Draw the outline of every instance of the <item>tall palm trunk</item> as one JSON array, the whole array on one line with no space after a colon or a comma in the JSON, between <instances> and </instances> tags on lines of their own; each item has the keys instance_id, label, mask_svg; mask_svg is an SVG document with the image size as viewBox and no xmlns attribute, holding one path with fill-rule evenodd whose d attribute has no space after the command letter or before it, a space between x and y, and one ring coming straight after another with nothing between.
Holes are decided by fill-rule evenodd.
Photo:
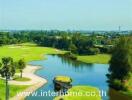
<instances>
[{"instance_id":1,"label":"tall palm trunk","mask_svg":"<svg viewBox=\"0 0 132 100\"><path fill-rule=\"evenodd\" d=\"M6 93L5 100L9 100L9 90L8 83L8 79L6 75Z\"/></svg>"},{"instance_id":2,"label":"tall palm trunk","mask_svg":"<svg viewBox=\"0 0 132 100\"><path fill-rule=\"evenodd\" d=\"M22 79L23 75L23 71L21 69L20 73L22 74L20 76Z\"/></svg>"}]
</instances>

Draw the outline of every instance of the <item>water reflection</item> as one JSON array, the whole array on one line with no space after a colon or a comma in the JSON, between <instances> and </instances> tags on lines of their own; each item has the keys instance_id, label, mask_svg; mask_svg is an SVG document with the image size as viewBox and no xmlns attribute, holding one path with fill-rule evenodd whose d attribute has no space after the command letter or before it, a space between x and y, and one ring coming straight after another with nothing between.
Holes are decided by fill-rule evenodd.
<instances>
[{"instance_id":1,"label":"water reflection","mask_svg":"<svg viewBox=\"0 0 132 100\"><path fill-rule=\"evenodd\" d=\"M90 64L86 63L84 63L79 61L70 59L62 55L57 55L57 57L61 59L62 64L67 64L67 66L72 67L73 67L74 70L78 72L82 72L84 69L88 70L92 69L93 64L88 63Z\"/></svg>"}]
</instances>

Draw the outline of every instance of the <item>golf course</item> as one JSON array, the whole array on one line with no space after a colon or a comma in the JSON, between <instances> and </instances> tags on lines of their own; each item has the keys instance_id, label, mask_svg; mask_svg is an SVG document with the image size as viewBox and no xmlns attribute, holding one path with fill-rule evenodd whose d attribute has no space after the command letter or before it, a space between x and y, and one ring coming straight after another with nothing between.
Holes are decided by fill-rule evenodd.
<instances>
[{"instance_id":1,"label":"golf course","mask_svg":"<svg viewBox=\"0 0 132 100\"><path fill-rule=\"evenodd\" d=\"M132 100L132 0L0 0L0 100Z\"/></svg>"},{"instance_id":2,"label":"golf course","mask_svg":"<svg viewBox=\"0 0 132 100\"><path fill-rule=\"evenodd\" d=\"M62 54L66 52L67 51L62 51L54 48L44 47L37 46L36 44L30 43L22 43L24 44L19 44L9 45L1 46L0 49L0 60L3 57L7 57L5 56L12 57L16 62L19 59L25 58L24 59L27 63L31 61L42 60L46 59L46 56L44 55L51 54ZM109 58L110 58L109 56L104 54L104 56L102 53L101 55L97 55L95 58L95 56L78 56L78 60L83 61L89 63L93 62L96 63L108 63ZM16 93L17 93L24 90L29 87L31 86L23 86L25 85L20 86L10 85L10 97L12 97L16 95ZM0 92L1 96L0 98L3 100L4 100L5 96L5 91L4 80L0 79ZM26 81L31 80L26 78L21 79L17 78L19 79L16 79L16 81ZM98 62L98 58L99 58L102 57L106 60L100 60L103 62ZM93 59L89 61L89 60L88 59L90 59L92 58L93 58ZM17 91L13 91L16 89L17 87ZM18 73L20 72L18 71L17 71ZM87 59L87 58L87 57L89 58Z\"/></svg>"}]
</instances>

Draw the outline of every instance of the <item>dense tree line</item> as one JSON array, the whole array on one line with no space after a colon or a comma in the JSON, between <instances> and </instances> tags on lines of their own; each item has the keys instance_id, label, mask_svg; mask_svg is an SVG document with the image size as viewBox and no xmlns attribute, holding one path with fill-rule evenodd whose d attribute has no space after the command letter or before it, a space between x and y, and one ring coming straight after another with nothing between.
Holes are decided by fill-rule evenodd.
<instances>
[{"instance_id":1,"label":"dense tree line","mask_svg":"<svg viewBox=\"0 0 132 100\"><path fill-rule=\"evenodd\" d=\"M69 34L67 33L59 33L61 34L51 35L42 35L40 34L34 37L33 36L33 41L39 45L44 46L50 47L54 47L59 49L68 50L72 52L72 53L84 55L91 55L101 53L109 53L112 45L115 44L115 43L118 39L118 37L110 37L103 35L92 34L90 35L78 33Z\"/></svg>"},{"instance_id":2,"label":"dense tree line","mask_svg":"<svg viewBox=\"0 0 132 100\"><path fill-rule=\"evenodd\" d=\"M96 32L88 33L79 32L61 31L12 31L10 32L0 32L0 45L9 44L13 44L27 42L34 42L38 44L39 45L43 46L52 47L60 49L67 50L71 51L72 53L84 55L91 55L101 53L110 53L112 45L116 44L118 40L122 35L119 34L115 32L108 32L104 34L105 33L100 34Z\"/></svg>"}]
</instances>

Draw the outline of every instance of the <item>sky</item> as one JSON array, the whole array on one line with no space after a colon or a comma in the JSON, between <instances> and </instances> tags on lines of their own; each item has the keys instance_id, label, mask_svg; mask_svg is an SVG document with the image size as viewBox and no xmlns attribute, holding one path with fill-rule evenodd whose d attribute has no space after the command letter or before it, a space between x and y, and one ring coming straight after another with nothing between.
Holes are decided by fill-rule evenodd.
<instances>
[{"instance_id":1,"label":"sky","mask_svg":"<svg viewBox=\"0 0 132 100\"><path fill-rule=\"evenodd\" d=\"M15 30L22 30L26 29L30 30L34 29L35 30L51 30L55 29L62 30L117 30L120 25L122 30L131 30L132 28L132 0L0 0L0 30L6 30L4 29Z\"/></svg>"}]
</instances>

